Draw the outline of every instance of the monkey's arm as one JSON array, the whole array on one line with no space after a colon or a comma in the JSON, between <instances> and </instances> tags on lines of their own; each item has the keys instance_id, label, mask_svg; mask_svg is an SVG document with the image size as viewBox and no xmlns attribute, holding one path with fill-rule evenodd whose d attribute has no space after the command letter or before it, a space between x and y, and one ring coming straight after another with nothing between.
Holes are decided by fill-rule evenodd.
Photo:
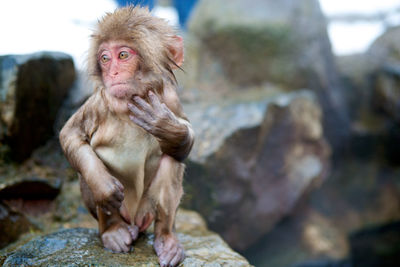
<instances>
[{"instance_id":1,"label":"monkey's arm","mask_svg":"<svg viewBox=\"0 0 400 267\"><path fill-rule=\"evenodd\" d=\"M150 103L147 102L142 98L136 95L133 99L133 103L129 103L128 106L134 115L129 118L137 124L156 137L160 144L163 153L167 154L179 161L183 161L188 155L193 145L194 139L194 133L190 124L184 117L176 92L172 88L173 92L164 92L168 95L164 99L164 103L161 103L158 97L153 92L149 91L149 95Z\"/></svg>"},{"instance_id":2,"label":"monkey's arm","mask_svg":"<svg viewBox=\"0 0 400 267\"><path fill-rule=\"evenodd\" d=\"M68 160L74 169L78 171L89 186L93 194L95 202L108 213L110 210L119 208L124 197L123 192L123 185L114 177L110 175L106 167L93 150L89 144L91 135L95 130L98 112L95 112L99 106L89 99L67 122L61 131L59 136L61 146Z\"/></svg>"}]
</instances>

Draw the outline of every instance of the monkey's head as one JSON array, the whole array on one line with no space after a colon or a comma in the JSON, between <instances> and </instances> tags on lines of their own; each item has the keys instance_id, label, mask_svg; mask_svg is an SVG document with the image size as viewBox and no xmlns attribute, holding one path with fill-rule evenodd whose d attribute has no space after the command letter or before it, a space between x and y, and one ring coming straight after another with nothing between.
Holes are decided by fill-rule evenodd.
<instances>
[{"instance_id":1,"label":"monkey's head","mask_svg":"<svg viewBox=\"0 0 400 267\"><path fill-rule=\"evenodd\" d=\"M142 94L151 87L154 90L160 90L163 85L163 80L167 79L174 83L175 79L172 69L180 66L183 62L183 43L182 38L176 35L174 29L163 20L152 16L147 8L143 8L130 6L124 8L118 9L113 13L107 13L98 23L97 27L91 37L91 43L89 51L88 66L89 73L95 83L95 88L104 88L110 91L111 94L119 98L125 98L137 94Z\"/></svg>"}]
</instances>

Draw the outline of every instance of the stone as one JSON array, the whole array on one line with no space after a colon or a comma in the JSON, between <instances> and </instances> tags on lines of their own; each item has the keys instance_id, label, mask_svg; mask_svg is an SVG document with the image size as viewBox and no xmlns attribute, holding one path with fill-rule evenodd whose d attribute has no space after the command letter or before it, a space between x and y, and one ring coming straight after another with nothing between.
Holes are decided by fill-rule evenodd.
<instances>
[{"instance_id":1,"label":"stone","mask_svg":"<svg viewBox=\"0 0 400 267\"><path fill-rule=\"evenodd\" d=\"M400 88L399 90L400 82L400 47L399 42L400 26L388 30L373 43L367 52L367 56L374 67L370 74L371 76L373 89L372 96L372 101L377 109L383 112L396 122L400 122Z\"/></svg>"},{"instance_id":2,"label":"stone","mask_svg":"<svg viewBox=\"0 0 400 267\"><path fill-rule=\"evenodd\" d=\"M400 247L399 243L400 237L400 220L383 225L371 227L355 232L350 236L351 252L351 258L352 266L358 267L361 266L365 267L382 266L397 266L400 258Z\"/></svg>"},{"instance_id":3,"label":"stone","mask_svg":"<svg viewBox=\"0 0 400 267\"><path fill-rule=\"evenodd\" d=\"M0 166L0 201L2 201L14 209L28 215L39 215L47 212L51 209L53 201L60 192L63 180L60 176L55 175L54 170L48 167L40 166L24 166Z\"/></svg>"},{"instance_id":4,"label":"stone","mask_svg":"<svg viewBox=\"0 0 400 267\"><path fill-rule=\"evenodd\" d=\"M329 177L317 190L312 191L304 201L287 217L272 230L243 254L254 266L322 266L365 266L380 259L384 264L386 260L391 260L399 256L396 249L396 242L399 230L400 212L400 187L398 180L400 169L386 164L382 165L376 158L369 158L359 157L353 154L348 154L333 168ZM395 265L376 264L372 266L397 266Z\"/></svg>"},{"instance_id":5,"label":"stone","mask_svg":"<svg viewBox=\"0 0 400 267\"><path fill-rule=\"evenodd\" d=\"M53 163L55 168L49 166L41 165L39 161L31 159L21 165L13 164L0 164L0 222L0 248L14 241L22 234L34 229L38 229L41 227L38 221L43 215L48 214L55 209L55 198L59 195L64 180L65 172L56 164L57 160L53 153Z\"/></svg>"},{"instance_id":6,"label":"stone","mask_svg":"<svg viewBox=\"0 0 400 267\"><path fill-rule=\"evenodd\" d=\"M349 111L352 119L352 132L351 143L352 151L357 151L365 157L380 157L391 164L400 164L400 128L399 124L400 120L400 92L399 88L400 84L400 48L398 35L400 34L400 27L394 27L389 29L373 43L366 53L342 57L338 60L342 77L346 82L348 89L348 97L351 107Z\"/></svg>"},{"instance_id":7,"label":"stone","mask_svg":"<svg viewBox=\"0 0 400 267\"><path fill-rule=\"evenodd\" d=\"M0 252L0 258L3 262L3 266L19 266L23 265L36 266L132 266L159 266L157 257L152 247L153 241L153 234L150 232L140 236L136 242L132 251L128 253L113 253L104 249L99 239L97 230L84 228L74 228L59 230L50 234L40 236L11 251L4 250ZM251 266L244 258L237 253L231 250L223 240L218 235L207 230L204 220L196 212L184 211L178 211L177 222L177 235L186 251L186 258L180 266Z\"/></svg>"},{"instance_id":8,"label":"stone","mask_svg":"<svg viewBox=\"0 0 400 267\"><path fill-rule=\"evenodd\" d=\"M345 267L346 265L339 264L348 257L349 247L346 233L342 232L325 216L307 207L304 207L297 210L287 218L278 224L271 232L266 235L258 242L246 251L244 254L255 266L266 266L283 267L287 266L306 267Z\"/></svg>"},{"instance_id":9,"label":"stone","mask_svg":"<svg viewBox=\"0 0 400 267\"><path fill-rule=\"evenodd\" d=\"M195 44L187 48L190 60L187 65L190 75L186 78L195 82L183 82L184 84L198 88L210 87L217 91L227 88L242 90L246 87L268 83L278 84L290 91L305 88L312 89L318 97L324 114L323 124L327 138L334 148L344 147L349 134L349 123L347 101L345 97L345 91L340 82L327 31L326 22L317 0L286 0L282 1L268 0L255 0L250 4L245 0L233 0L228 2L221 0L202 0L198 2L189 23L189 33L195 36L194 41L190 40L189 45ZM221 82L222 75L226 82Z\"/></svg>"},{"instance_id":10,"label":"stone","mask_svg":"<svg viewBox=\"0 0 400 267\"><path fill-rule=\"evenodd\" d=\"M10 147L11 158L17 161L22 161L29 157L33 150L46 142L50 137L54 135L53 125L59 109L63 101L75 79L75 70L72 58L68 55L62 53L50 52L39 52L28 55L9 55L0 57L0 123L0 142Z\"/></svg>"},{"instance_id":11,"label":"stone","mask_svg":"<svg viewBox=\"0 0 400 267\"><path fill-rule=\"evenodd\" d=\"M29 220L26 216L20 212L12 209L6 204L0 201L0 227L1 231L0 240L0 249L4 247L12 242L16 241L22 234L27 232L36 228ZM1 264L1 259L0 262Z\"/></svg>"},{"instance_id":12,"label":"stone","mask_svg":"<svg viewBox=\"0 0 400 267\"><path fill-rule=\"evenodd\" d=\"M326 175L329 164L330 149L324 138L321 122L321 110L310 91L272 96L256 91L252 94L247 91L228 99L216 101L208 106L186 105L185 109L196 133L196 141L187 163L187 171L184 181L186 194L183 200L184 205L199 211L206 219L211 229L218 232L235 249L244 250L273 228L279 221L291 212L303 195L323 180Z\"/></svg>"}]
</instances>

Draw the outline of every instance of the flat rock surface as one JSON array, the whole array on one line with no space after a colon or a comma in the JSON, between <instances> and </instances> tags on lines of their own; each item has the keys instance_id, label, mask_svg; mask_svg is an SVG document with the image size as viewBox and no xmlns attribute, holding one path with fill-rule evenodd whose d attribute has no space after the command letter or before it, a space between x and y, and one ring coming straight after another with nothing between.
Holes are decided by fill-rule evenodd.
<instances>
[{"instance_id":1,"label":"flat rock surface","mask_svg":"<svg viewBox=\"0 0 400 267\"><path fill-rule=\"evenodd\" d=\"M3 266L158 266L158 259L153 249L153 235L150 230L148 233L141 235L135 243L131 252L127 253L113 253L104 249L99 239L97 230L85 228L74 228L70 229L63 229L50 234L37 237L16 248L10 248L0 251L0 263ZM186 258L180 266L250 266L247 260L229 248L227 244L216 234L207 230L206 226L203 220L197 213L189 211L179 211L177 219L177 235L184 247L186 252Z\"/></svg>"}]
</instances>

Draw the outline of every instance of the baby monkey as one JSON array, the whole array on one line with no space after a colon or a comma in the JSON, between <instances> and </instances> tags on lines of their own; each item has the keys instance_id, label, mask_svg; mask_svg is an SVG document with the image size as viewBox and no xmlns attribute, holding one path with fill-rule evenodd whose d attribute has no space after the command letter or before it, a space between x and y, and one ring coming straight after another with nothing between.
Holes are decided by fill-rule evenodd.
<instances>
[{"instance_id":1,"label":"baby monkey","mask_svg":"<svg viewBox=\"0 0 400 267\"><path fill-rule=\"evenodd\" d=\"M190 124L184 114L176 90L178 85L172 70L180 67L183 62L183 41L164 20L152 16L147 9L130 6L105 15L99 22L91 38L88 62L88 70L95 86L94 93L67 122L60 133L60 143L67 158L72 166L79 174L82 196L89 211L98 221L100 235L104 247L115 252L128 252L139 233L145 231L154 219L154 248L161 266L177 266L184 258L184 251L174 232L175 215L183 192L182 183L184 168L183 160L188 156L194 142L194 134Z\"/></svg>"}]
</instances>

